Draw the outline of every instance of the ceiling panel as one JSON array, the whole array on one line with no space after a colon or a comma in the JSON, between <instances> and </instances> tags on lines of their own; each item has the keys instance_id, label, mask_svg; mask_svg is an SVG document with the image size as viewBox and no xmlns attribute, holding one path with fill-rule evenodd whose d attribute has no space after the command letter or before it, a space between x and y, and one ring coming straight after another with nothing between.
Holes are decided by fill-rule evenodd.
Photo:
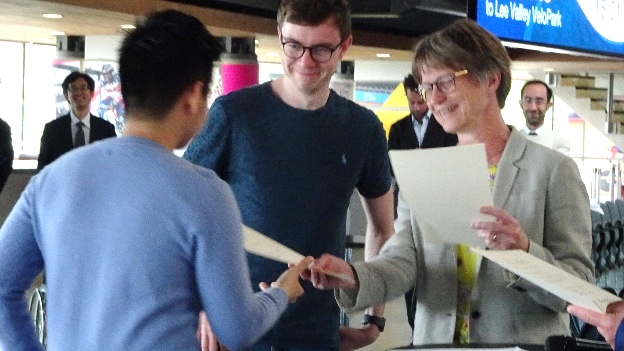
<instances>
[{"instance_id":1,"label":"ceiling panel","mask_svg":"<svg viewBox=\"0 0 624 351\"><path fill-rule=\"evenodd\" d=\"M279 57L275 56L281 49L275 33L275 13L279 0L186 0L182 3L158 0L0 0L0 40L31 42L55 45L57 40L49 31L64 31L68 35L113 35L123 33L121 25L135 22L135 18L151 11L166 8L175 8L199 17L214 35L253 37L258 40L256 53L261 61L279 62ZM410 60L412 47L419 37L434 31L463 16L464 0L353 0L354 45L348 51L345 60L376 60L378 52L390 54L389 60ZM566 55L558 55L527 50L513 49L509 51L516 67L528 71L549 69L571 71L580 70L584 72L599 71L623 71L622 60L605 60ZM58 20L42 18L42 13L62 13L63 19ZM188 5L189 1L203 6ZM213 8L204 7L209 2Z\"/></svg>"},{"instance_id":2,"label":"ceiling panel","mask_svg":"<svg viewBox=\"0 0 624 351\"><path fill-rule=\"evenodd\" d=\"M0 40L21 41L55 45L57 38L49 33L53 31L62 31L69 35L102 34L102 35L122 33L121 24L134 23L134 15L101 10L89 9L73 6L33 0L0 0ZM60 13L65 17L61 19L47 19L42 17L43 13Z\"/></svg>"},{"instance_id":3,"label":"ceiling panel","mask_svg":"<svg viewBox=\"0 0 624 351\"><path fill-rule=\"evenodd\" d=\"M466 16L466 0L393 0L389 1L369 0L357 0L351 2L353 28L359 30L404 35L415 37L432 32L455 20ZM175 2L184 3L204 7L244 13L274 19L276 15L280 0L266 0L262 1L252 0L171 0Z\"/></svg>"}]
</instances>

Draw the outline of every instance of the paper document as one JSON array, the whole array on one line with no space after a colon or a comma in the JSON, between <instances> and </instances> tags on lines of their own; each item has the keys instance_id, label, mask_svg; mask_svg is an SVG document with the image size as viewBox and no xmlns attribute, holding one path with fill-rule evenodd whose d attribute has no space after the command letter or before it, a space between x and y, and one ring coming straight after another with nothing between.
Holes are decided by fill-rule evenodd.
<instances>
[{"instance_id":1,"label":"paper document","mask_svg":"<svg viewBox=\"0 0 624 351\"><path fill-rule=\"evenodd\" d=\"M619 297L608 292L603 289L565 271L521 250L485 250L477 249L478 253L503 267L521 277L566 301L572 304L581 306L604 314L608 305L613 302L621 300Z\"/></svg>"},{"instance_id":2,"label":"paper document","mask_svg":"<svg viewBox=\"0 0 624 351\"><path fill-rule=\"evenodd\" d=\"M483 247L485 243L470 226L474 220L492 220L492 217L480 214L479 207L493 204L484 144L472 145L426 149L402 150L393 150L389 152L393 170L403 199L407 202L417 220L425 241L429 243L459 243Z\"/></svg>"},{"instance_id":3,"label":"paper document","mask_svg":"<svg viewBox=\"0 0 624 351\"><path fill-rule=\"evenodd\" d=\"M245 250L251 253L280 262L288 264L298 264L304 257L303 255L274 240L247 226L243 225L243 238ZM323 271L324 274L330 275L355 284L354 279L347 275L339 273Z\"/></svg>"},{"instance_id":4,"label":"paper document","mask_svg":"<svg viewBox=\"0 0 624 351\"><path fill-rule=\"evenodd\" d=\"M291 249L247 226L243 225L243 237L245 250L251 253L283 263L289 264L298 264L304 257L303 255Z\"/></svg>"}]
</instances>

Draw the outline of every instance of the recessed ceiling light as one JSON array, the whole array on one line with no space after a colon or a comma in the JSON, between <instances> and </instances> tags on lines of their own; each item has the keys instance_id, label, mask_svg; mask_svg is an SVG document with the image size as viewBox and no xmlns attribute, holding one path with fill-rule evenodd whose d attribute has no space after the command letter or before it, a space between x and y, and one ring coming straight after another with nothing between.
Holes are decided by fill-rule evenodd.
<instances>
[{"instance_id":1,"label":"recessed ceiling light","mask_svg":"<svg viewBox=\"0 0 624 351\"><path fill-rule=\"evenodd\" d=\"M375 55L379 58L390 58L390 54L384 53L379 53Z\"/></svg>"},{"instance_id":2,"label":"recessed ceiling light","mask_svg":"<svg viewBox=\"0 0 624 351\"><path fill-rule=\"evenodd\" d=\"M52 19L60 19L64 17L60 14L52 13L48 13L41 15L45 18Z\"/></svg>"},{"instance_id":3,"label":"recessed ceiling light","mask_svg":"<svg viewBox=\"0 0 624 351\"><path fill-rule=\"evenodd\" d=\"M50 31L49 34L53 36L64 36L66 33L62 31Z\"/></svg>"},{"instance_id":4,"label":"recessed ceiling light","mask_svg":"<svg viewBox=\"0 0 624 351\"><path fill-rule=\"evenodd\" d=\"M134 25L130 24L123 24L121 27L121 28L129 30L136 29L136 27Z\"/></svg>"}]
</instances>

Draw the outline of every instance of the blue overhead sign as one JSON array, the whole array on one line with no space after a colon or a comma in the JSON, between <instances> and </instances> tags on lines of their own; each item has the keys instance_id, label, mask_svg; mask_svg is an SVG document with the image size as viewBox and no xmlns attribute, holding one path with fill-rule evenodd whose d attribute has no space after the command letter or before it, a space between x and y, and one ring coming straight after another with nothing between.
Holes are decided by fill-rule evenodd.
<instances>
[{"instance_id":1,"label":"blue overhead sign","mask_svg":"<svg viewBox=\"0 0 624 351\"><path fill-rule=\"evenodd\" d=\"M481 25L504 41L532 45L542 48L554 48L568 51L592 53L607 56L615 56L624 57L624 0L471 0L471 7L469 15Z\"/></svg>"}]
</instances>

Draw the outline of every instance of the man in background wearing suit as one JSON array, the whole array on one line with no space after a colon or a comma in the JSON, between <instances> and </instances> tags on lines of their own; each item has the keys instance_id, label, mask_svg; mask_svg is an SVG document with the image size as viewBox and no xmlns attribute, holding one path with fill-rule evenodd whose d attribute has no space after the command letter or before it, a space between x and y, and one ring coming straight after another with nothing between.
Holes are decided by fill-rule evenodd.
<instances>
[{"instance_id":1,"label":"man in background wearing suit","mask_svg":"<svg viewBox=\"0 0 624 351\"><path fill-rule=\"evenodd\" d=\"M420 95L417 89L417 84L412 74L408 74L404 79L403 84L409 107L411 113L393 124L390 129L388 141L388 150L395 150L455 146L458 141L456 134L446 133L442 127L428 109L426 102ZM398 188L395 183L394 192L394 198L395 218L396 212Z\"/></svg>"},{"instance_id":2,"label":"man in background wearing suit","mask_svg":"<svg viewBox=\"0 0 624 351\"><path fill-rule=\"evenodd\" d=\"M446 133L439 123L435 119L429 110L426 103L419 94L417 90L417 85L412 74L408 74L405 78L403 83L411 114L399 120L392 125L389 134L388 146L390 150L395 149L404 149L427 148L453 146L457 144L457 135Z\"/></svg>"},{"instance_id":3,"label":"man in background wearing suit","mask_svg":"<svg viewBox=\"0 0 624 351\"><path fill-rule=\"evenodd\" d=\"M46 124L41 139L40 152L38 160L38 171L55 160L63 154L75 148L103 139L116 136L114 125L90 113L90 104L95 88L95 82L89 75L79 72L72 72L65 79L62 84L63 93L71 108L70 113Z\"/></svg>"},{"instance_id":4,"label":"man in background wearing suit","mask_svg":"<svg viewBox=\"0 0 624 351\"><path fill-rule=\"evenodd\" d=\"M403 84L409 107L411 114L399 120L392 125L389 133L388 146L389 150L400 149L432 148L439 147L454 146L459 142L456 134L446 133L442 127L428 109L426 101L420 95L417 89L417 85L412 74L408 74L404 79ZM413 291L410 291L405 294L405 299L407 311L408 321L412 329L414 328L414 308L412 307ZM394 193L394 199L395 219L398 199L398 186L395 180Z\"/></svg>"}]
</instances>

